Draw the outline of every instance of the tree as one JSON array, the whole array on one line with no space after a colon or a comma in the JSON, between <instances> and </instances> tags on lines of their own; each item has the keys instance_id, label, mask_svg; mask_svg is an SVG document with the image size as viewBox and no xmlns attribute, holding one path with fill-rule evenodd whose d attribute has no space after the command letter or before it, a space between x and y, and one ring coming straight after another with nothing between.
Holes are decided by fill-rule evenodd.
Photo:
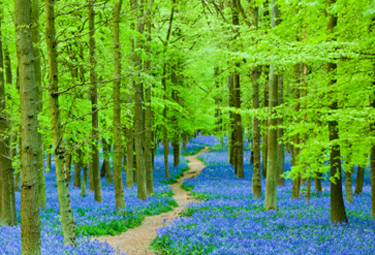
<instances>
[{"instance_id":1,"label":"tree","mask_svg":"<svg viewBox=\"0 0 375 255\"><path fill-rule=\"evenodd\" d=\"M339 138L339 126L337 120L328 121L329 135L329 139L331 143L330 159L331 173L331 177L333 177L333 180L331 180L331 222L348 222L346 214L345 207L343 199L342 184L341 172L340 149L340 145L336 142ZM337 63L331 62L327 63L327 67L329 78L329 85L330 87L334 86L337 81ZM333 34L333 30L337 25L338 19L336 13L332 13L332 11L327 11L328 15L328 31ZM333 113L338 108L338 104L337 99L333 98L330 107ZM337 0L329 0L329 7L335 4Z\"/></svg>"},{"instance_id":2,"label":"tree","mask_svg":"<svg viewBox=\"0 0 375 255\"><path fill-rule=\"evenodd\" d=\"M48 75L49 85L49 108L50 112L52 136L53 136L54 152L56 167L56 178L58 191L59 203L61 218L61 222L64 234L64 243L74 245L76 236L70 201L70 197L67 182L67 170L65 167L65 149L63 145L63 136L60 116L59 99L58 73L57 52L57 45L55 25L55 0L45 0L46 30L46 40L48 52L48 57L49 71Z\"/></svg>"},{"instance_id":3,"label":"tree","mask_svg":"<svg viewBox=\"0 0 375 255\"><path fill-rule=\"evenodd\" d=\"M99 139L98 129L99 127L99 117L97 107L98 102L97 85L97 81L95 53L95 12L94 8L95 0L89 0L89 44L90 74L90 81L92 84L91 94L92 114L92 135L90 161L89 172L90 170L90 177L92 174L92 177L95 195L95 201L99 202L103 202L101 187L99 165L99 145L98 147Z\"/></svg>"},{"instance_id":4,"label":"tree","mask_svg":"<svg viewBox=\"0 0 375 255\"><path fill-rule=\"evenodd\" d=\"M8 124L6 110L5 84L4 75L4 70L3 44L2 31L2 11L0 11L0 39L1 37L0 46L0 139L0 206L0 226L5 225L13 226L17 224L16 220L15 197L14 199L13 171L12 164L10 156L10 152L12 152L8 149L9 141L9 132L10 128Z\"/></svg>"},{"instance_id":5,"label":"tree","mask_svg":"<svg viewBox=\"0 0 375 255\"><path fill-rule=\"evenodd\" d=\"M114 75L116 79L113 84L113 106L114 140L114 159L113 170L115 190L116 205L116 209L120 210L125 208L124 191L123 187L122 172L122 158L123 154L122 137L121 110L120 92L121 82L120 75L121 77L121 47L119 38L120 34L120 16L122 5L122 0L118 0L120 1L115 2L113 9L113 16L112 20L113 32L113 50L114 54L115 68ZM129 176L129 170L128 173Z\"/></svg>"},{"instance_id":6,"label":"tree","mask_svg":"<svg viewBox=\"0 0 375 255\"><path fill-rule=\"evenodd\" d=\"M22 146L21 163L22 169L21 176L21 217L22 255L36 255L41 254L41 237L38 198L38 133L37 110L35 83L35 78L33 48L32 38L30 24L32 23L30 15L30 0L15 0L15 22L17 37L18 39L16 43L18 63L19 63L19 76L21 108L22 124Z\"/></svg>"},{"instance_id":7,"label":"tree","mask_svg":"<svg viewBox=\"0 0 375 255\"><path fill-rule=\"evenodd\" d=\"M267 173L266 189L264 206L265 210L275 210L277 206L277 193L276 189L277 183L276 184L277 176L277 156L278 152L277 133L277 128L272 128L277 126L277 118L274 116L271 116L270 123L270 127L272 127L268 131L268 150ZM273 64L270 67L269 97L270 107L269 105L270 113L273 115L276 113L274 108L278 106L278 76L275 72L275 68ZM271 4L271 19L273 28L278 25L279 11L275 0L273 0Z\"/></svg>"}]
</instances>

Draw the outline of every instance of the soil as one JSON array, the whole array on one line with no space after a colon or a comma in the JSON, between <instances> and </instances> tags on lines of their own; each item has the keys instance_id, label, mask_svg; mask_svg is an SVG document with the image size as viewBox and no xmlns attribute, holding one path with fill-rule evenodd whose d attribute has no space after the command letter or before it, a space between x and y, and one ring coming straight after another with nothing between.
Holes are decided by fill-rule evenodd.
<instances>
[{"instance_id":1,"label":"soil","mask_svg":"<svg viewBox=\"0 0 375 255\"><path fill-rule=\"evenodd\" d=\"M149 245L156 236L156 230L162 226L163 219L167 221L163 225L167 224L172 219L178 218L178 217L183 211L186 205L192 202L196 201L189 196L189 193L181 188L184 178L195 178L205 166L197 158L198 155L208 151L208 149L204 149L195 155L186 157L190 162L188 165L190 169L178 180L178 183L170 185L172 188L175 195L172 197L175 199L179 206L172 211L158 215L146 217L141 226L129 230L118 236L109 236L96 238L102 242L107 242L114 248L120 247L118 248L129 255L150 255L155 253L148 249Z\"/></svg>"}]
</instances>

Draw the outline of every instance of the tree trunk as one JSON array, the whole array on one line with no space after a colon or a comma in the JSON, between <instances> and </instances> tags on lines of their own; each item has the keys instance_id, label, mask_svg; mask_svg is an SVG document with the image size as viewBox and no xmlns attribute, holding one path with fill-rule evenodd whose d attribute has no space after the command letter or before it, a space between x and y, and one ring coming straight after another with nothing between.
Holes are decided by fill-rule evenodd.
<instances>
[{"instance_id":1,"label":"tree trunk","mask_svg":"<svg viewBox=\"0 0 375 255\"><path fill-rule=\"evenodd\" d=\"M260 156L260 123L258 117L254 115L253 120L253 150L252 152L254 160L253 165L252 190L254 195L254 198L258 199L262 197L261 182ZM253 82L253 110L259 109L259 84L260 72L258 68L256 67L253 72L252 76ZM258 12L258 8L256 8L256 12Z\"/></svg>"},{"instance_id":2,"label":"tree trunk","mask_svg":"<svg viewBox=\"0 0 375 255\"><path fill-rule=\"evenodd\" d=\"M297 115L300 110L300 103L299 101L301 92L299 87L300 85L302 69L302 65L303 64L299 63L295 65L295 86L294 91L295 107L294 111L295 111ZM292 166L294 167L298 165L298 159L299 151L300 149L298 147L300 143L300 133L296 133L293 138L292 157ZM302 174L298 173L293 177L292 198L295 199L299 199L300 197L301 175ZM299 121L297 117L297 122Z\"/></svg>"},{"instance_id":3,"label":"tree trunk","mask_svg":"<svg viewBox=\"0 0 375 255\"><path fill-rule=\"evenodd\" d=\"M16 218L14 200L13 170L12 165L10 151L8 147L10 140L8 132L10 127L9 127L7 119L6 107L5 84L4 76L3 53L2 42L0 39L0 133L1 137L0 142L0 226L5 225L11 226L16 225ZM1 29L2 21L2 11L0 11L0 38L2 39ZM24 59L31 56L24 55L20 59ZM29 47L29 45L21 45L18 47ZM29 89L25 87L24 92L25 92ZM2 8L4 4L0 4L0 8ZM33 99L25 97L29 100ZM29 75L27 72L25 75ZM22 114L26 115L26 112ZM27 86L28 84L24 84ZM31 60L27 59L29 61Z\"/></svg>"},{"instance_id":4,"label":"tree trunk","mask_svg":"<svg viewBox=\"0 0 375 255\"><path fill-rule=\"evenodd\" d=\"M90 165L89 170L93 176L93 180L95 196L95 201L102 203L103 201L101 188L99 164L99 119L97 105L98 105L97 82L96 66L95 51L95 12L94 8L95 0L89 0L89 43L90 77L90 81L92 84L91 93L92 115L92 137L91 146Z\"/></svg>"},{"instance_id":5,"label":"tree trunk","mask_svg":"<svg viewBox=\"0 0 375 255\"><path fill-rule=\"evenodd\" d=\"M234 116L233 111L229 111L229 121L228 126L229 134L230 134L228 138L229 139L228 144L229 163L234 166L236 165L235 160L236 162L235 155L235 138L236 140L235 133ZM234 96L233 92L234 82L234 77L232 73L228 78L227 81L228 89L229 93L228 104L229 107L234 107ZM236 173L237 168L235 168L235 173L237 176L237 171Z\"/></svg>"},{"instance_id":6,"label":"tree trunk","mask_svg":"<svg viewBox=\"0 0 375 255\"><path fill-rule=\"evenodd\" d=\"M146 131L145 136L145 146L146 168L146 175L147 195L149 196L154 193L153 180L153 175L152 150L154 145L152 135L152 97L152 85L153 84L149 83L146 88L145 92L146 96L145 124ZM147 54L150 58L145 62L145 69L147 70L151 69L151 45L152 40L151 36L152 30L152 11L154 3L154 0L149 0L148 7L146 15L146 21L147 43L145 49Z\"/></svg>"},{"instance_id":7,"label":"tree trunk","mask_svg":"<svg viewBox=\"0 0 375 255\"><path fill-rule=\"evenodd\" d=\"M32 25L31 29L33 45L35 45L33 48L34 63L35 81L36 94L37 110L38 114L41 114L43 107L42 81L41 70L41 56L39 46L40 42L39 25L39 0L32 0L32 11L31 13ZM39 205L42 210L45 208L47 202L46 199L46 190L44 170L44 151L43 136L39 131L38 136L38 157L38 181Z\"/></svg>"},{"instance_id":8,"label":"tree trunk","mask_svg":"<svg viewBox=\"0 0 375 255\"><path fill-rule=\"evenodd\" d=\"M244 150L243 149L243 137L242 122L242 118L240 113L234 113L234 125L235 137L234 148L235 171L238 178L244 178L243 159ZM237 73L240 68L240 64L236 62L236 70L233 74L233 102L234 108L241 110L241 92L240 75ZM232 5L233 3L232 13L233 25L237 27L240 25L239 18L239 12L240 8L239 4L237 0L233 0ZM236 27L236 40L237 38L237 34L240 31ZM234 50L237 50L237 47L235 45Z\"/></svg>"},{"instance_id":9,"label":"tree trunk","mask_svg":"<svg viewBox=\"0 0 375 255\"><path fill-rule=\"evenodd\" d=\"M75 163L74 181L74 187L81 187L81 168L83 164L82 157L83 157L82 153L83 154L81 149L78 149L76 162Z\"/></svg>"},{"instance_id":10,"label":"tree trunk","mask_svg":"<svg viewBox=\"0 0 375 255\"><path fill-rule=\"evenodd\" d=\"M329 139L332 145L332 148L330 153L330 157L331 177L335 177L335 182L331 181L331 221L336 223L337 222L348 222L344 203L342 187L341 169L340 152L340 147L336 140L340 139L339 138L339 126L337 121L333 120L328 122L329 134ZM337 83L336 77L337 69L337 63L328 63L327 66L328 71L328 75L331 76L329 86L332 87ZM334 28L337 24L338 19L336 14L329 13L328 16L329 21L328 24L328 31L332 33ZM338 110L338 105L337 99L333 99L330 107L332 111ZM337 0L330 0L330 6L335 4Z\"/></svg>"},{"instance_id":11,"label":"tree trunk","mask_svg":"<svg viewBox=\"0 0 375 255\"><path fill-rule=\"evenodd\" d=\"M20 76L19 76L22 125L22 144L21 165L22 169L21 188L21 236L22 242L21 255L34 255L41 254L41 224L39 215L38 194L38 133L37 110L35 88L35 81L33 46L29 24L33 23L30 16L30 0L15 0L15 21L17 38L16 45ZM10 163L3 162L4 158L0 161L3 169L7 169L9 174L12 173ZM2 88L1 94L5 92ZM6 122L4 116L2 121ZM7 185L9 192L11 188ZM2 104L5 106L5 100Z\"/></svg>"},{"instance_id":12,"label":"tree trunk","mask_svg":"<svg viewBox=\"0 0 375 255\"><path fill-rule=\"evenodd\" d=\"M50 172L51 171L52 161L52 153L50 152L52 149L52 145L49 145L48 149L47 158L47 172Z\"/></svg>"},{"instance_id":13,"label":"tree trunk","mask_svg":"<svg viewBox=\"0 0 375 255\"><path fill-rule=\"evenodd\" d=\"M121 100L120 95L121 79L114 80L113 96L114 95L113 101L114 103L113 112L114 134L114 143L113 150L114 154L113 163L113 174L115 190L116 207L117 211L121 210L126 208L124 197L124 192L122 174L122 158L123 154L122 135L121 112ZM114 58L115 64L114 77L121 77L121 59L120 36L120 16L122 5L122 0L119 0L115 2L113 9L113 36ZM127 179L129 176L129 168L128 170ZM128 179L127 182L128 185Z\"/></svg>"},{"instance_id":14,"label":"tree trunk","mask_svg":"<svg viewBox=\"0 0 375 255\"><path fill-rule=\"evenodd\" d=\"M132 127L127 127L125 131L126 132L127 142L127 168L126 187L129 188L134 187L134 181L135 181L133 173L134 171L134 156L133 158L134 150L134 144L133 131Z\"/></svg>"},{"instance_id":15,"label":"tree trunk","mask_svg":"<svg viewBox=\"0 0 375 255\"><path fill-rule=\"evenodd\" d=\"M351 179L352 175L354 169L352 163L351 165L352 157L352 146L350 142L349 145L349 151L347 156L345 160L345 166L344 170L345 180L345 195L346 201L350 202L351 204L353 201L352 181Z\"/></svg>"},{"instance_id":16,"label":"tree trunk","mask_svg":"<svg viewBox=\"0 0 375 255\"><path fill-rule=\"evenodd\" d=\"M280 127L277 130L277 138L278 142L277 155L277 185L283 187L284 185L284 177L283 179L282 175L284 172L284 145L282 141L283 133L283 129L284 128ZM278 104L279 106L283 105L283 80L282 76L280 76L278 82ZM279 118L278 118L277 122L279 126L283 126L283 117Z\"/></svg>"},{"instance_id":17,"label":"tree trunk","mask_svg":"<svg viewBox=\"0 0 375 255\"><path fill-rule=\"evenodd\" d=\"M314 178L315 186L315 191L319 193L322 193L323 191L321 183L322 173L320 172L316 172L316 177Z\"/></svg>"},{"instance_id":18,"label":"tree trunk","mask_svg":"<svg viewBox=\"0 0 375 255\"><path fill-rule=\"evenodd\" d=\"M108 185L112 185L113 180L111 171L109 158L110 158L111 143L108 143L103 137L102 141L103 155L103 159L102 172L104 169L104 174L106 177L106 184ZM121 160L123 155L123 150L121 147ZM121 135L121 132L120 133Z\"/></svg>"},{"instance_id":19,"label":"tree trunk","mask_svg":"<svg viewBox=\"0 0 375 255\"><path fill-rule=\"evenodd\" d=\"M87 164L84 164L83 167L83 173L81 185L81 190L80 195L81 197L85 197L86 196L87 182L88 171Z\"/></svg>"},{"instance_id":20,"label":"tree trunk","mask_svg":"<svg viewBox=\"0 0 375 255\"><path fill-rule=\"evenodd\" d=\"M278 106L278 81L279 77L275 74L274 65L271 65L269 75L270 79L269 84L269 103L270 101L269 111L271 115L270 118L270 127L271 127L268 131L268 149L267 172L266 189L264 206L265 210L277 210L277 157L278 153L277 132L277 128L272 128L277 126L278 119L273 116L276 113L274 108ZM271 24L272 28L276 27L280 23L279 19L280 15L278 7L275 0L273 0L271 6Z\"/></svg>"},{"instance_id":21,"label":"tree trunk","mask_svg":"<svg viewBox=\"0 0 375 255\"><path fill-rule=\"evenodd\" d=\"M138 188L138 198L145 200L147 199L146 169L146 164L145 160L143 147L144 139L144 119L143 108L144 104L143 97L143 82L139 79L134 83L133 91L135 92L134 97L134 123L135 129L134 135L136 158L137 172L138 182L137 180ZM144 24L142 16L144 12L144 0L141 0L138 6L137 0L136 2L135 8L137 24L137 31L140 35L144 35ZM142 70L142 60L139 52L136 50L135 56L135 60L136 70ZM138 49L142 49L144 45L144 41L138 36L136 43Z\"/></svg>"},{"instance_id":22,"label":"tree trunk","mask_svg":"<svg viewBox=\"0 0 375 255\"><path fill-rule=\"evenodd\" d=\"M355 195L360 194L362 193L363 189L363 184L365 171L365 167L361 165L358 165L357 175L356 182L355 191Z\"/></svg>"},{"instance_id":23,"label":"tree trunk","mask_svg":"<svg viewBox=\"0 0 375 255\"><path fill-rule=\"evenodd\" d=\"M267 172L266 189L264 207L265 210L277 210L277 189L276 191L277 183L277 134L277 130L273 128L268 129L268 151ZM271 116L270 119L270 127L274 127L277 125L277 118L271 115L275 114L275 110L274 108L278 106L278 76L274 72L274 67L272 64L270 67L270 74L269 93L270 105L269 107ZM273 0L271 12L273 17L277 18L278 8Z\"/></svg>"},{"instance_id":24,"label":"tree trunk","mask_svg":"<svg viewBox=\"0 0 375 255\"><path fill-rule=\"evenodd\" d=\"M167 122L168 124L167 114L168 108L166 104L165 103L163 113L164 127L163 131L164 131L163 135L164 135L163 143L164 149L164 160L165 174L165 178L170 178L168 161L169 149L169 142L168 135ZM162 82L164 90L164 94L163 98L165 102L167 99L167 95L166 76L166 63L164 63L163 72Z\"/></svg>"},{"instance_id":25,"label":"tree trunk","mask_svg":"<svg viewBox=\"0 0 375 255\"><path fill-rule=\"evenodd\" d=\"M235 142L235 161L236 165L235 166L238 179L239 178L244 178L243 157L244 150L243 149L243 133L242 126L241 122L242 122L241 114L239 113L235 113L234 115L235 125L234 127L236 131L235 132L236 137ZM240 81L240 77L238 73L234 74L234 94L235 98L234 103L234 107L238 109L241 109L241 96ZM239 69L239 64L237 66Z\"/></svg>"},{"instance_id":26,"label":"tree trunk","mask_svg":"<svg viewBox=\"0 0 375 255\"><path fill-rule=\"evenodd\" d=\"M63 144L62 129L60 115L60 111L57 91L58 93L58 75L57 52L57 42L55 36L56 33L55 28L55 14L54 10L55 4L55 0L46 0L45 3L46 27L46 39L48 56L49 70L49 105L51 122L51 126L54 148L54 152L56 167L56 173L58 193L61 218L61 221L64 234L64 243L74 245L76 237L74 223L70 201L70 197L68 187L66 180L67 173L64 165L65 151Z\"/></svg>"},{"instance_id":27,"label":"tree trunk","mask_svg":"<svg viewBox=\"0 0 375 255\"><path fill-rule=\"evenodd\" d=\"M263 121L262 136L262 175L265 179L267 176L268 154L268 126L269 122L268 117L267 119ZM268 92L269 88L270 87L266 86L264 92L264 107L267 108L269 107L269 90Z\"/></svg>"}]
</instances>

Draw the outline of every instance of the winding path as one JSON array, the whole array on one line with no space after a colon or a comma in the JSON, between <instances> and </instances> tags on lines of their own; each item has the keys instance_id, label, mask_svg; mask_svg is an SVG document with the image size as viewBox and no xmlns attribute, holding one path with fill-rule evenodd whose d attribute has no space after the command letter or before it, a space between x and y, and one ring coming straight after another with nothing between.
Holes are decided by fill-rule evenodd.
<instances>
[{"instance_id":1,"label":"winding path","mask_svg":"<svg viewBox=\"0 0 375 255\"><path fill-rule=\"evenodd\" d=\"M186 157L190 162L188 165L190 169L184 174L184 176L178 179L178 183L170 185L175 195L173 197L177 202L179 206L172 211L153 216L146 217L141 226L129 230L118 236L109 236L96 238L100 241L103 242L107 241L111 246L115 248L119 247L122 252L126 252L129 255L152 255L154 253L148 249L148 246L156 236L156 231L161 225L162 219L168 219L167 222L177 217L188 203L195 201L195 200L189 197L188 192L182 189L181 188L184 178L191 178L199 174L205 166L197 159L198 155L208 151L208 149L204 149L195 155Z\"/></svg>"}]
</instances>

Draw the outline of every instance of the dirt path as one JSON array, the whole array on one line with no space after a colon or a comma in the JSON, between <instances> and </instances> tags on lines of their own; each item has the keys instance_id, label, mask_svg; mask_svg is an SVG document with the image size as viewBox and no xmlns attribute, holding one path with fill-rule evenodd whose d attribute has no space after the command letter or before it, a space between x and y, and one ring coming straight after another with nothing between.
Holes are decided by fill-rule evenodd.
<instances>
[{"instance_id":1,"label":"dirt path","mask_svg":"<svg viewBox=\"0 0 375 255\"><path fill-rule=\"evenodd\" d=\"M184 178L190 178L200 173L205 166L197 158L198 155L209 150L205 149L195 155L186 157L190 162L188 165L191 169L185 173L183 178L178 179L178 183L170 185L172 188L175 195L173 197L177 202L179 206L172 211L158 215L146 217L141 226L129 230L118 236L109 236L96 238L103 242L107 241L111 246L115 248L119 247L122 252L126 252L130 255L150 255L154 253L148 249L148 246L156 236L156 229L160 227L163 219L167 219L170 220L177 217L188 203L195 201L189 197L188 192L182 189L181 188Z\"/></svg>"}]
</instances>

